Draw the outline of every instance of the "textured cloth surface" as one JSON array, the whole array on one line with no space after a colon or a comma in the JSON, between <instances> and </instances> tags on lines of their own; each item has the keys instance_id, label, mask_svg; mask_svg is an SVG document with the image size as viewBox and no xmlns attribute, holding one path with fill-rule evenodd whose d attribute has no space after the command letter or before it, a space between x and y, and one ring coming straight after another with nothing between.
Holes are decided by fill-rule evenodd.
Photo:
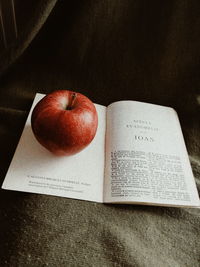
<instances>
[{"instance_id":1,"label":"textured cloth surface","mask_svg":"<svg viewBox=\"0 0 200 267\"><path fill-rule=\"evenodd\" d=\"M48 93L56 89L73 89L85 94L95 102L106 105L118 100L128 99L170 106L178 111L196 182L200 191L200 111L200 37L199 33L200 23L200 1L128 1L121 0L111 1L107 0L97 1L64 1L58 1L50 14L50 11L56 1L43 1L44 5L34 4L34 26L30 23L24 35L27 44L33 40L23 54L25 42L18 43L18 49L13 49L13 57L2 55L1 70L10 65L1 75L0 83L0 182L2 183L16 147L32 102L36 92ZM57 197L0 190L0 266L129 266L199 266L200 260L199 226L200 222L198 209L171 208L119 205L107 205ZM44 22L43 26L34 39L32 34L35 28L39 29ZM11 66L10 63L20 54L22 54Z\"/></svg>"}]
</instances>

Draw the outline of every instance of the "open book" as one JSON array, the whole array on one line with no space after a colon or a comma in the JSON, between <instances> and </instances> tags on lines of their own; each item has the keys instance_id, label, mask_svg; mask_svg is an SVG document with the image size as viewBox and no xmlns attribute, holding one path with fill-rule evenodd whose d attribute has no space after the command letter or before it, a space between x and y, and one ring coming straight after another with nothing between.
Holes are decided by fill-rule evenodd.
<instances>
[{"instance_id":1,"label":"open book","mask_svg":"<svg viewBox=\"0 0 200 267\"><path fill-rule=\"evenodd\" d=\"M59 157L52 154L40 145L33 135L30 122L32 110L36 104L44 95L37 93L34 101L17 148L3 184L2 188L6 189L52 195L105 203L117 203L174 206L183 206L194 207L199 206L199 198L187 153L179 121L176 113L173 108L133 101L121 101L113 103L107 107L95 104L98 114L98 129L95 137L91 144L81 152L73 156L67 157Z\"/></svg>"}]
</instances>

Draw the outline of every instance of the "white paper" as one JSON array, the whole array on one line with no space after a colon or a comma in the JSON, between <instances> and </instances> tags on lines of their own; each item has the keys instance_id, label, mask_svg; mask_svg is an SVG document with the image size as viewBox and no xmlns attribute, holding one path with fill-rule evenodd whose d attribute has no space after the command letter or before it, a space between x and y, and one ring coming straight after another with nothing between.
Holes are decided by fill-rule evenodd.
<instances>
[{"instance_id":1,"label":"white paper","mask_svg":"<svg viewBox=\"0 0 200 267\"><path fill-rule=\"evenodd\" d=\"M103 202L103 187L104 171L105 139L106 107L96 104L95 104L98 114L98 127L96 135L90 145L81 152L73 156L67 157L63 156L59 157L54 155L40 145L35 138L32 132L30 119L33 108L36 104L44 95L38 93L35 98L21 137L12 161L3 184L2 188L6 189L59 196L86 200L99 202Z\"/></svg>"},{"instance_id":2,"label":"white paper","mask_svg":"<svg viewBox=\"0 0 200 267\"><path fill-rule=\"evenodd\" d=\"M120 101L112 104L107 108L106 153L106 165L104 187L104 202L125 202L152 203L157 204L199 206L199 199L188 157L182 133L176 112L171 108L134 101Z\"/></svg>"}]
</instances>

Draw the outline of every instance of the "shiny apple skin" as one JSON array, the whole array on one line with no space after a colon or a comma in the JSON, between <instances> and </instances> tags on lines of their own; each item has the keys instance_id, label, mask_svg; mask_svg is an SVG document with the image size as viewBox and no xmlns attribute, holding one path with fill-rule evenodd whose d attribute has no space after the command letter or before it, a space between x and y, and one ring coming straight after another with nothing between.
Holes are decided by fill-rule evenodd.
<instances>
[{"instance_id":1,"label":"shiny apple skin","mask_svg":"<svg viewBox=\"0 0 200 267\"><path fill-rule=\"evenodd\" d=\"M39 143L55 155L64 155L69 156L78 153L90 144L95 136L98 124L98 117L96 109L91 100L82 94L67 90L57 90L47 95L37 103L32 112L31 121L32 130ZM72 105L73 95L77 95L76 96Z\"/></svg>"}]
</instances>

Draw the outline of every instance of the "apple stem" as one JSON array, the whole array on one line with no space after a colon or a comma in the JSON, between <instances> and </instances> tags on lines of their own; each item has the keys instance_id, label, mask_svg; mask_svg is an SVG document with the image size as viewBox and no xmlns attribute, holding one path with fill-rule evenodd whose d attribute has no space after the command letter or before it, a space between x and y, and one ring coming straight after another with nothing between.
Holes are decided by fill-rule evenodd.
<instances>
[{"instance_id":1,"label":"apple stem","mask_svg":"<svg viewBox=\"0 0 200 267\"><path fill-rule=\"evenodd\" d=\"M71 97L71 101L70 101L68 106L67 109L70 110L73 108L74 103L77 96L77 93L72 93Z\"/></svg>"}]
</instances>

